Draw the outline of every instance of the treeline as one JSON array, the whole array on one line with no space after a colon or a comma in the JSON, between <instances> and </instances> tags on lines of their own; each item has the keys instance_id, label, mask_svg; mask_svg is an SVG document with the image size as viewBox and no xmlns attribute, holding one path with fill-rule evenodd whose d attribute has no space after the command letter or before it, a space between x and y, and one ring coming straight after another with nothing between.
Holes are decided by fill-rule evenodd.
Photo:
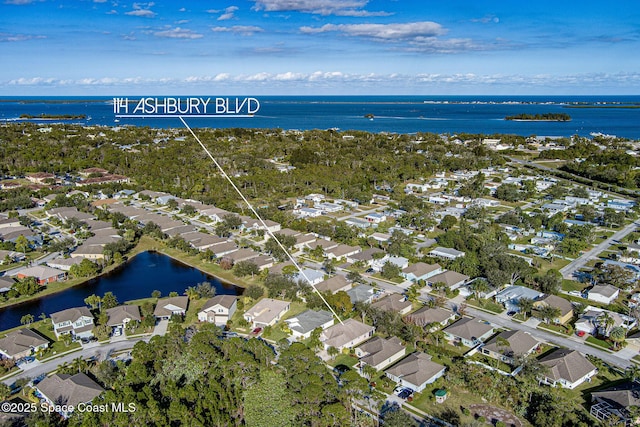
<instances>
[{"instance_id":1,"label":"treeline","mask_svg":"<svg viewBox=\"0 0 640 427\"><path fill-rule=\"evenodd\" d=\"M531 114L521 113L521 114L506 116L504 120L516 120L539 121L571 121L571 116L565 113L551 113L535 114Z\"/></svg>"},{"instance_id":2,"label":"treeline","mask_svg":"<svg viewBox=\"0 0 640 427\"><path fill-rule=\"evenodd\" d=\"M87 116L85 114L75 115L66 114L62 115L56 114L45 114L43 113L39 115L23 114L20 115L20 119L51 119L74 120L79 120L86 119Z\"/></svg>"}]
</instances>

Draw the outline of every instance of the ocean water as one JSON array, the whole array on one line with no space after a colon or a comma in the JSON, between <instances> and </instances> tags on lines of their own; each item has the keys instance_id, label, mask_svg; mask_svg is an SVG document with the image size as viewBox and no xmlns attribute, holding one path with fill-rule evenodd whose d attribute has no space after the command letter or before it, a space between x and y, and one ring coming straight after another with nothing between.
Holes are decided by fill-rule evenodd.
<instances>
[{"instance_id":1,"label":"ocean water","mask_svg":"<svg viewBox=\"0 0 640 427\"><path fill-rule=\"evenodd\" d=\"M357 130L372 132L414 133L425 132L456 134L460 133L505 134L549 136L588 136L593 132L640 140L640 96L312 96L288 97L266 96L257 98L261 105L260 111L251 118L193 118L186 120L191 127L291 129L305 130L338 128L342 131ZM61 97L25 98L0 98L0 121L18 121L21 114L86 115L88 119L66 121L71 123L112 126L122 125L145 126L157 128L182 127L182 123L176 118L149 118L121 119L117 123L113 112L112 97ZM531 122L505 121L504 116L522 114L567 113L573 118L568 122ZM365 115L374 115L371 120ZM52 122L33 120L44 123Z\"/></svg>"}]
</instances>

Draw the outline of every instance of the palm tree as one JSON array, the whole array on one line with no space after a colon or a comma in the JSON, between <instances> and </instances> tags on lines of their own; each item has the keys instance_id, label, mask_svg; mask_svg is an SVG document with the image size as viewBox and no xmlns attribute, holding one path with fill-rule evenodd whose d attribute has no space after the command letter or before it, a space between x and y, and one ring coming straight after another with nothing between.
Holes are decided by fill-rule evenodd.
<instances>
[{"instance_id":1,"label":"palm tree","mask_svg":"<svg viewBox=\"0 0 640 427\"><path fill-rule=\"evenodd\" d=\"M337 348L333 346L331 346L327 348L327 353L332 359L333 360L340 352L341 351Z\"/></svg>"},{"instance_id":2,"label":"palm tree","mask_svg":"<svg viewBox=\"0 0 640 427\"><path fill-rule=\"evenodd\" d=\"M378 370L373 367L373 366L366 364L362 367L362 372L365 377L370 381L374 378L378 376Z\"/></svg>"},{"instance_id":3,"label":"palm tree","mask_svg":"<svg viewBox=\"0 0 640 427\"><path fill-rule=\"evenodd\" d=\"M624 342L626 337L626 330L620 326L619 326L612 328L609 334L609 338L614 344L614 350L618 350L618 345Z\"/></svg>"},{"instance_id":4,"label":"palm tree","mask_svg":"<svg viewBox=\"0 0 640 427\"><path fill-rule=\"evenodd\" d=\"M190 286L185 290L185 294L188 298L191 301L198 298L199 296L199 294L197 290L194 286Z\"/></svg>"},{"instance_id":5,"label":"palm tree","mask_svg":"<svg viewBox=\"0 0 640 427\"><path fill-rule=\"evenodd\" d=\"M631 365L625 369L625 375L629 380L633 382L640 378L640 367L637 365L633 364Z\"/></svg>"},{"instance_id":6,"label":"palm tree","mask_svg":"<svg viewBox=\"0 0 640 427\"><path fill-rule=\"evenodd\" d=\"M561 314L561 310L559 308L548 305L544 305L544 306L538 309L538 313L541 318L548 324L551 321L558 318Z\"/></svg>"},{"instance_id":7,"label":"palm tree","mask_svg":"<svg viewBox=\"0 0 640 427\"><path fill-rule=\"evenodd\" d=\"M607 312L603 312L598 318L598 322L601 329L602 327L602 335L607 336L608 336L612 327L614 326L615 322L614 318Z\"/></svg>"},{"instance_id":8,"label":"palm tree","mask_svg":"<svg viewBox=\"0 0 640 427\"><path fill-rule=\"evenodd\" d=\"M22 325L25 325L25 323L28 327L34 320L34 316L31 314L27 314L23 316L22 316L20 321Z\"/></svg>"},{"instance_id":9,"label":"palm tree","mask_svg":"<svg viewBox=\"0 0 640 427\"><path fill-rule=\"evenodd\" d=\"M480 280L476 280L470 285L470 289L474 292L474 297L478 302L479 300L479 294L482 293L486 292L490 289L486 281L484 280L478 279Z\"/></svg>"},{"instance_id":10,"label":"palm tree","mask_svg":"<svg viewBox=\"0 0 640 427\"><path fill-rule=\"evenodd\" d=\"M518 302L519 310L524 314L525 318L530 314L533 309L533 303L534 301L530 298L523 297L518 300Z\"/></svg>"}]
</instances>

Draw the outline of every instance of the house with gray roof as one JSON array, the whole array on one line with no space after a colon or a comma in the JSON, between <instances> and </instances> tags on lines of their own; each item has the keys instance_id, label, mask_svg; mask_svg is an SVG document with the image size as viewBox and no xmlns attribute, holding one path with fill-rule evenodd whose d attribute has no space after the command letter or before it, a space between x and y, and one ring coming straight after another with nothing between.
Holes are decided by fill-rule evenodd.
<instances>
[{"instance_id":1,"label":"house with gray roof","mask_svg":"<svg viewBox=\"0 0 640 427\"><path fill-rule=\"evenodd\" d=\"M374 288L369 285L361 284L346 291L350 298L353 304L360 302L371 303L373 299L374 292Z\"/></svg>"},{"instance_id":2,"label":"house with gray roof","mask_svg":"<svg viewBox=\"0 0 640 427\"><path fill-rule=\"evenodd\" d=\"M79 373L72 376L68 374L55 374L42 380L36 387L39 396L45 404L55 407L72 408L66 412L59 412L63 417L67 418L73 410L76 407L81 403L86 403L90 402L104 391L104 389L84 373Z\"/></svg>"},{"instance_id":3,"label":"house with gray roof","mask_svg":"<svg viewBox=\"0 0 640 427\"><path fill-rule=\"evenodd\" d=\"M352 246L341 244L337 246L337 247L325 250L325 255L330 259L337 259L349 256L361 252L362 249L358 246Z\"/></svg>"},{"instance_id":4,"label":"house with gray roof","mask_svg":"<svg viewBox=\"0 0 640 427\"><path fill-rule=\"evenodd\" d=\"M414 282L421 280L425 281L431 277L438 274L442 273L443 271L442 267L438 264L429 264L422 262L417 262L419 263L412 264L402 270L401 276L407 280Z\"/></svg>"},{"instance_id":5,"label":"house with gray roof","mask_svg":"<svg viewBox=\"0 0 640 427\"><path fill-rule=\"evenodd\" d=\"M465 256L465 252L456 250L456 249L440 247L437 247L429 252L429 256L442 258L444 259L453 260L457 258Z\"/></svg>"},{"instance_id":6,"label":"house with gray roof","mask_svg":"<svg viewBox=\"0 0 640 427\"><path fill-rule=\"evenodd\" d=\"M285 320L292 334L291 335L292 339L297 340L303 340L309 338L312 332L317 328L324 330L333 325L334 323L333 315L329 312L325 310L306 310L298 315Z\"/></svg>"},{"instance_id":7,"label":"house with gray roof","mask_svg":"<svg viewBox=\"0 0 640 427\"><path fill-rule=\"evenodd\" d=\"M184 316L186 313L189 301L187 296L179 296L175 297L171 297L159 299L154 310L154 316L160 320L165 320L169 319L173 315L177 315Z\"/></svg>"},{"instance_id":8,"label":"house with gray roof","mask_svg":"<svg viewBox=\"0 0 640 427\"><path fill-rule=\"evenodd\" d=\"M324 280L324 272L304 267L302 267L302 273L298 271L293 275L293 279L298 281L302 281L308 284L313 286L318 284Z\"/></svg>"},{"instance_id":9,"label":"house with gray roof","mask_svg":"<svg viewBox=\"0 0 640 427\"><path fill-rule=\"evenodd\" d=\"M393 337L386 339L376 336L355 348L355 354L360 358L360 370L364 365L368 365L380 371L394 363L398 360L405 356L406 349L399 338Z\"/></svg>"},{"instance_id":10,"label":"house with gray roof","mask_svg":"<svg viewBox=\"0 0 640 427\"><path fill-rule=\"evenodd\" d=\"M493 334L494 329L489 323L469 318L463 318L443 329L446 338L450 341L459 342L468 347L474 347L483 342Z\"/></svg>"},{"instance_id":11,"label":"house with gray roof","mask_svg":"<svg viewBox=\"0 0 640 427\"><path fill-rule=\"evenodd\" d=\"M420 352L416 352L411 354L390 368L385 371L385 375L393 381L402 386L411 388L416 392L420 392L424 390L428 384L431 384L444 375L446 369L443 365L433 362L430 355Z\"/></svg>"},{"instance_id":12,"label":"house with gray roof","mask_svg":"<svg viewBox=\"0 0 640 427\"><path fill-rule=\"evenodd\" d=\"M268 298L264 298L244 313L244 317L247 322L251 323L253 328L260 327L271 326L278 322L289 309L290 307L290 302Z\"/></svg>"},{"instance_id":13,"label":"house with gray roof","mask_svg":"<svg viewBox=\"0 0 640 427\"><path fill-rule=\"evenodd\" d=\"M323 344L325 350L330 347L334 347L341 351L345 348L350 348L366 340L372 336L375 330L375 327L367 325L352 318L350 318L341 323L337 323L323 331L320 337L320 340Z\"/></svg>"},{"instance_id":14,"label":"house with gray roof","mask_svg":"<svg viewBox=\"0 0 640 427\"><path fill-rule=\"evenodd\" d=\"M5 337L0 339L0 355L10 359L16 360L30 355L42 349L46 349L49 344L49 340L39 334L31 329L27 328L24 328L8 333Z\"/></svg>"},{"instance_id":15,"label":"house with gray roof","mask_svg":"<svg viewBox=\"0 0 640 427\"><path fill-rule=\"evenodd\" d=\"M560 386L564 388L573 389L577 387L584 382L589 380L597 374L597 368L578 351L560 348L540 359L540 363L548 368L548 372L544 376L540 378L540 382L553 386Z\"/></svg>"},{"instance_id":16,"label":"house with gray roof","mask_svg":"<svg viewBox=\"0 0 640 427\"><path fill-rule=\"evenodd\" d=\"M523 286L508 286L495 295L495 301L500 304L504 304L507 311L511 311L520 312L518 302L521 298L527 298L533 300L535 300L544 295L543 293Z\"/></svg>"},{"instance_id":17,"label":"house with gray roof","mask_svg":"<svg viewBox=\"0 0 640 427\"><path fill-rule=\"evenodd\" d=\"M594 286L589 290L587 292L587 299L598 302L606 304L611 304L619 295L620 289L614 286L607 284L601 285L599 284Z\"/></svg>"},{"instance_id":18,"label":"house with gray roof","mask_svg":"<svg viewBox=\"0 0 640 427\"><path fill-rule=\"evenodd\" d=\"M503 331L485 343L480 350L481 353L493 358L500 360L508 364L513 364L518 358L526 356L530 354L539 348L540 343L528 333L520 330L515 330L511 331Z\"/></svg>"},{"instance_id":19,"label":"house with gray roof","mask_svg":"<svg viewBox=\"0 0 640 427\"><path fill-rule=\"evenodd\" d=\"M50 315L56 337L59 338L65 334L71 334L75 337L82 338L88 338L93 336L92 330L94 326L94 318L88 308L84 306L80 307L76 307L63 310Z\"/></svg>"},{"instance_id":20,"label":"house with gray roof","mask_svg":"<svg viewBox=\"0 0 640 427\"><path fill-rule=\"evenodd\" d=\"M621 421L619 425L627 427L639 424L636 410L640 405L640 383L633 381L628 381L591 393L592 405L590 409L590 414L604 423L609 420L616 419Z\"/></svg>"}]
</instances>

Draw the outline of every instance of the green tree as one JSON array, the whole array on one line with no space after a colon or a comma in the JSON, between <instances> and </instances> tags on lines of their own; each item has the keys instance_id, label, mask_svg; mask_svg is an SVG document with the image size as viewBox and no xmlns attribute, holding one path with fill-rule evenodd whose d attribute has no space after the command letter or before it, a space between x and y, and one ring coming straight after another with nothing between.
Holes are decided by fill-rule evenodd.
<instances>
[{"instance_id":1,"label":"green tree","mask_svg":"<svg viewBox=\"0 0 640 427\"><path fill-rule=\"evenodd\" d=\"M21 317L20 322L23 325L31 326L30 325L34 320L34 316L31 314L26 314Z\"/></svg>"},{"instance_id":2,"label":"green tree","mask_svg":"<svg viewBox=\"0 0 640 427\"><path fill-rule=\"evenodd\" d=\"M546 304L537 309L537 316L542 319L547 323L556 319L561 315L561 311L559 308L555 307Z\"/></svg>"},{"instance_id":3,"label":"green tree","mask_svg":"<svg viewBox=\"0 0 640 427\"><path fill-rule=\"evenodd\" d=\"M331 346L327 348L327 354L330 356L332 360L334 360L336 356L340 353L339 349L333 346Z\"/></svg>"},{"instance_id":4,"label":"green tree","mask_svg":"<svg viewBox=\"0 0 640 427\"><path fill-rule=\"evenodd\" d=\"M9 386L2 382L0 382L0 401L3 401L9 397L11 393L11 390Z\"/></svg>"},{"instance_id":5,"label":"green tree","mask_svg":"<svg viewBox=\"0 0 640 427\"><path fill-rule=\"evenodd\" d=\"M524 313L525 319L529 315L533 309L533 305L534 301L530 298L523 297L518 300L518 305L520 312Z\"/></svg>"},{"instance_id":6,"label":"green tree","mask_svg":"<svg viewBox=\"0 0 640 427\"><path fill-rule=\"evenodd\" d=\"M13 284L12 289L16 290L20 296L29 296L33 295L39 291L40 287L35 277L26 277L19 280Z\"/></svg>"},{"instance_id":7,"label":"green tree","mask_svg":"<svg viewBox=\"0 0 640 427\"><path fill-rule=\"evenodd\" d=\"M244 277L250 275L252 277L260 273L259 267L253 262L249 260L243 260L245 261L240 261L236 263L233 267L233 274L238 277Z\"/></svg>"},{"instance_id":8,"label":"green tree","mask_svg":"<svg viewBox=\"0 0 640 427\"><path fill-rule=\"evenodd\" d=\"M456 217L451 215L445 215L440 222L438 226L441 230L447 231L455 226L458 222Z\"/></svg>"},{"instance_id":9,"label":"green tree","mask_svg":"<svg viewBox=\"0 0 640 427\"><path fill-rule=\"evenodd\" d=\"M614 344L614 350L617 350L620 344L624 342L626 338L626 330L620 326L619 326L612 328L609 334L609 338Z\"/></svg>"},{"instance_id":10,"label":"green tree","mask_svg":"<svg viewBox=\"0 0 640 427\"><path fill-rule=\"evenodd\" d=\"M382 277L388 280L391 280L397 278L402 270L399 266L395 264L390 262L386 262L383 266L380 272Z\"/></svg>"},{"instance_id":11,"label":"green tree","mask_svg":"<svg viewBox=\"0 0 640 427\"><path fill-rule=\"evenodd\" d=\"M264 288L258 285L251 285L245 289L244 295L254 300L258 300L260 298L264 295Z\"/></svg>"},{"instance_id":12,"label":"green tree","mask_svg":"<svg viewBox=\"0 0 640 427\"><path fill-rule=\"evenodd\" d=\"M110 292L106 292L102 298L102 309L107 310L111 308L116 307L119 303L116 296L111 292L109 291Z\"/></svg>"},{"instance_id":13,"label":"green tree","mask_svg":"<svg viewBox=\"0 0 640 427\"><path fill-rule=\"evenodd\" d=\"M17 251L19 252L26 253L30 248L30 243L28 239L23 235L21 234L16 238L15 245Z\"/></svg>"}]
</instances>

